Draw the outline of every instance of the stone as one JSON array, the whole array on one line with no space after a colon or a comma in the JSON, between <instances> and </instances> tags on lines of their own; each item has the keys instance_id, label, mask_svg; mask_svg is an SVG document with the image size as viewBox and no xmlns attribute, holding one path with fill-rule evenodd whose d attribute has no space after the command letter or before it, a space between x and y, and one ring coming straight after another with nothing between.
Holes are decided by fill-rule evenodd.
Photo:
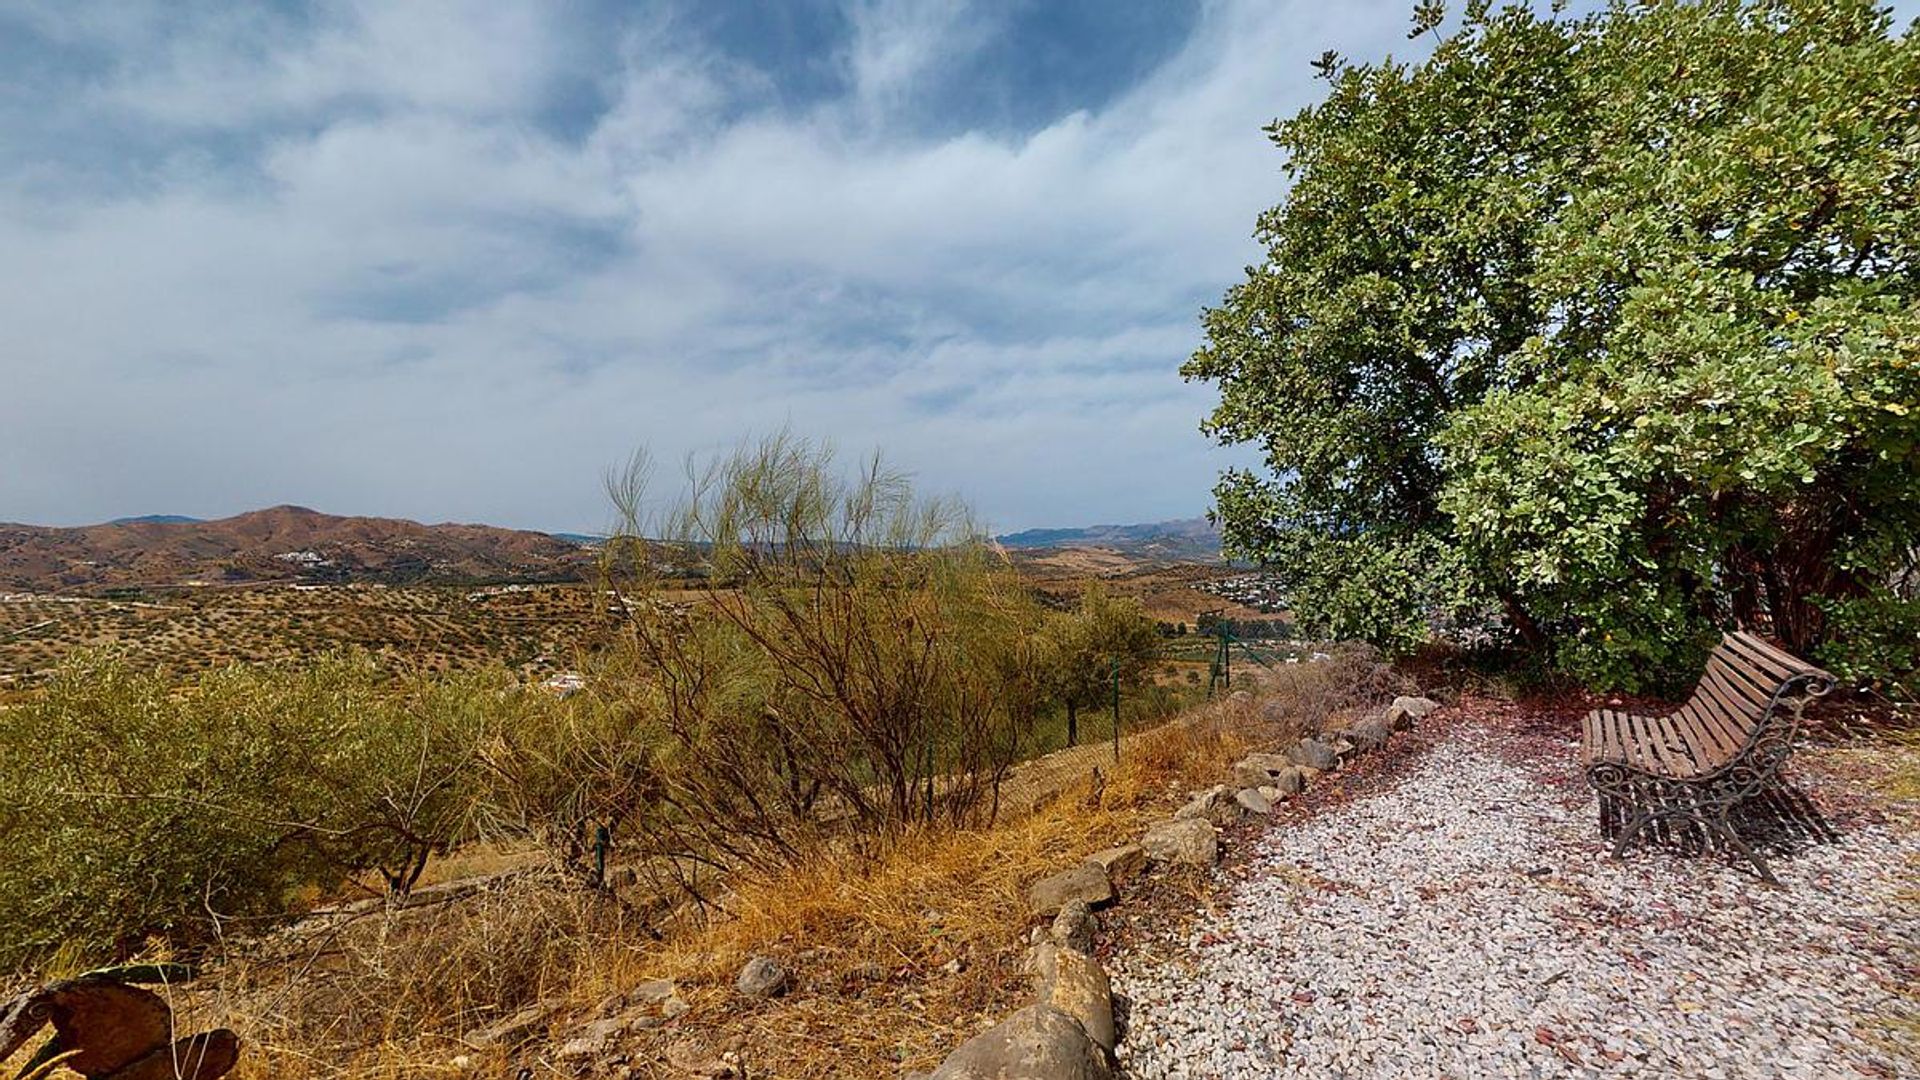
<instances>
[{"instance_id":1,"label":"stone","mask_svg":"<svg viewBox=\"0 0 1920 1080\"><path fill-rule=\"evenodd\" d=\"M1110 1052L1116 1042L1109 980L1095 959L1086 953L1044 944L1033 950L1030 960L1038 1003L1056 1008L1077 1020L1089 1038Z\"/></svg>"},{"instance_id":2,"label":"stone","mask_svg":"<svg viewBox=\"0 0 1920 1080\"><path fill-rule=\"evenodd\" d=\"M1234 797L1236 803L1249 813L1260 815L1270 815L1273 811L1273 804L1255 788L1243 788L1236 793Z\"/></svg>"},{"instance_id":3,"label":"stone","mask_svg":"<svg viewBox=\"0 0 1920 1080\"><path fill-rule=\"evenodd\" d=\"M1049 1005L1037 1004L1025 1007L958 1047L934 1072L929 1080L1110 1080L1114 1076L1105 1053L1075 1018Z\"/></svg>"},{"instance_id":4,"label":"stone","mask_svg":"<svg viewBox=\"0 0 1920 1080\"><path fill-rule=\"evenodd\" d=\"M1093 907L1112 900L1114 895L1112 884L1104 870L1092 862L1084 862L1079 865L1036 882L1029 890L1029 904L1031 913L1038 916L1049 917L1059 912L1066 903L1072 900L1081 900Z\"/></svg>"},{"instance_id":5,"label":"stone","mask_svg":"<svg viewBox=\"0 0 1920 1080\"><path fill-rule=\"evenodd\" d=\"M1242 787L1275 787L1288 794L1297 794L1302 788L1301 778L1295 766L1286 755L1258 753L1249 755L1234 766L1234 779Z\"/></svg>"},{"instance_id":6,"label":"stone","mask_svg":"<svg viewBox=\"0 0 1920 1080\"><path fill-rule=\"evenodd\" d=\"M1146 858L1144 850L1138 844L1125 844L1098 852L1089 857L1087 861L1101 867L1112 882L1123 882L1145 866Z\"/></svg>"},{"instance_id":7,"label":"stone","mask_svg":"<svg viewBox=\"0 0 1920 1080\"><path fill-rule=\"evenodd\" d=\"M744 965L736 980L736 989L741 995L752 998L765 998L779 995L788 988L790 978L787 969L776 959L764 956L755 956Z\"/></svg>"},{"instance_id":8,"label":"stone","mask_svg":"<svg viewBox=\"0 0 1920 1080\"><path fill-rule=\"evenodd\" d=\"M557 1051L557 1057L574 1061L605 1056L623 1036L635 1031L658 1027L661 1022L657 1017L636 1013L593 1021L577 1029Z\"/></svg>"},{"instance_id":9,"label":"stone","mask_svg":"<svg viewBox=\"0 0 1920 1080\"><path fill-rule=\"evenodd\" d=\"M559 1010L562 1004L555 999L534 1003L491 1025L470 1031L462 1036L462 1041L478 1050L497 1046L513 1048L537 1036Z\"/></svg>"},{"instance_id":10,"label":"stone","mask_svg":"<svg viewBox=\"0 0 1920 1080\"><path fill-rule=\"evenodd\" d=\"M1223 824L1240 816L1240 810L1232 801L1231 797L1233 789L1225 785L1217 785L1204 791L1198 792L1173 815L1177 819L1191 818L1208 820L1218 824Z\"/></svg>"},{"instance_id":11,"label":"stone","mask_svg":"<svg viewBox=\"0 0 1920 1080\"><path fill-rule=\"evenodd\" d=\"M1282 802L1289 798L1289 794L1278 787L1270 786L1265 786L1254 789L1272 805Z\"/></svg>"},{"instance_id":12,"label":"stone","mask_svg":"<svg viewBox=\"0 0 1920 1080\"><path fill-rule=\"evenodd\" d=\"M1211 822L1204 819L1187 818L1165 821L1150 827L1140 842L1149 860L1155 862L1202 866L1212 866L1219 858L1218 832Z\"/></svg>"},{"instance_id":13,"label":"stone","mask_svg":"<svg viewBox=\"0 0 1920 1080\"><path fill-rule=\"evenodd\" d=\"M1049 936L1052 941L1062 947L1091 954L1096 923L1089 905L1084 900L1074 899L1065 903L1051 925Z\"/></svg>"},{"instance_id":14,"label":"stone","mask_svg":"<svg viewBox=\"0 0 1920 1080\"><path fill-rule=\"evenodd\" d=\"M1388 724L1396 730L1404 730L1412 727L1414 722L1424 718L1439 707L1437 703L1426 697L1397 696L1384 714Z\"/></svg>"},{"instance_id":15,"label":"stone","mask_svg":"<svg viewBox=\"0 0 1920 1080\"><path fill-rule=\"evenodd\" d=\"M1345 739L1361 752L1369 752L1385 744L1394 729L1385 712L1371 715L1351 725L1344 733Z\"/></svg>"},{"instance_id":16,"label":"stone","mask_svg":"<svg viewBox=\"0 0 1920 1080\"><path fill-rule=\"evenodd\" d=\"M1324 770L1332 768L1336 765L1338 757L1335 747L1315 739L1302 739L1287 751L1286 755L1295 765Z\"/></svg>"}]
</instances>

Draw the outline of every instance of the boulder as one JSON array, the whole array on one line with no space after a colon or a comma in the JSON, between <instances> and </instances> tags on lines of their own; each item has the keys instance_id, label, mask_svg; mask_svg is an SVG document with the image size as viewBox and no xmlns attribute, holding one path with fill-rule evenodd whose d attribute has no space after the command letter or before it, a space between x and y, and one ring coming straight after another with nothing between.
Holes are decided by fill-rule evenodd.
<instances>
[{"instance_id":1,"label":"boulder","mask_svg":"<svg viewBox=\"0 0 1920 1080\"><path fill-rule=\"evenodd\" d=\"M790 981L789 972L777 959L764 956L755 956L744 965L736 980L736 989L741 995L751 998L765 998L779 995L787 989Z\"/></svg>"},{"instance_id":2,"label":"boulder","mask_svg":"<svg viewBox=\"0 0 1920 1080\"><path fill-rule=\"evenodd\" d=\"M956 1049L932 1074L930 1080L1110 1080L1113 1076L1106 1054L1075 1018L1047 1004L1034 1004L1017 1011Z\"/></svg>"},{"instance_id":3,"label":"boulder","mask_svg":"<svg viewBox=\"0 0 1920 1080\"><path fill-rule=\"evenodd\" d=\"M1091 954L1096 923L1088 903L1075 898L1067 902L1053 921L1049 933L1050 940L1064 948Z\"/></svg>"},{"instance_id":4,"label":"boulder","mask_svg":"<svg viewBox=\"0 0 1920 1080\"><path fill-rule=\"evenodd\" d=\"M1255 753L1247 756L1233 766L1233 781L1242 787L1268 785L1274 782L1273 778L1281 771L1291 768L1291 762L1282 755Z\"/></svg>"},{"instance_id":5,"label":"boulder","mask_svg":"<svg viewBox=\"0 0 1920 1080\"><path fill-rule=\"evenodd\" d=\"M1091 862L1084 863L1036 882L1029 890L1030 911L1033 915L1048 917L1056 915L1068 901L1081 900L1091 907L1111 901L1114 895L1111 881L1101 867Z\"/></svg>"},{"instance_id":6,"label":"boulder","mask_svg":"<svg viewBox=\"0 0 1920 1080\"><path fill-rule=\"evenodd\" d=\"M1287 751L1286 755L1293 764L1321 770L1333 768L1337 762L1338 756L1334 746L1314 739L1302 739Z\"/></svg>"},{"instance_id":7,"label":"boulder","mask_svg":"<svg viewBox=\"0 0 1920 1080\"><path fill-rule=\"evenodd\" d=\"M1356 722L1344 732L1345 739L1361 752L1370 752L1385 744L1394 729L1385 713L1376 713Z\"/></svg>"},{"instance_id":8,"label":"boulder","mask_svg":"<svg viewBox=\"0 0 1920 1080\"><path fill-rule=\"evenodd\" d=\"M1100 867L1112 882L1123 882L1145 866L1146 858L1144 850L1138 844L1127 844L1099 851L1088 858L1088 862Z\"/></svg>"},{"instance_id":9,"label":"boulder","mask_svg":"<svg viewBox=\"0 0 1920 1080\"><path fill-rule=\"evenodd\" d=\"M1397 696L1386 711L1386 719L1389 725L1398 730L1410 728L1414 722L1424 718L1439 707L1437 703L1426 697Z\"/></svg>"},{"instance_id":10,"label":"boulder","mask_svg":"<svg viewBox=\"0 0 1920 1080\"><path fill-rule=\"evenodd\" d=\"M1097 962L1089 954L1059 947L1049 943L1038 946L1032 953L1030 960L1038 1003L1053 1007L1075 1018L1089 1037L1102 1048L1111 1051L1115 1043L1115 1030L1109 981Z\"/></svg>"},{"instance_id":11,"label":"boulder","mask_svg":"<svg viewBox=\"0 0 1920 1080\"><path fill-rule=\"evenodd\" d=\"M1197 818L1166 820L1150 827L1140 842L1149 860L1155 862L1202 866L1212 866L1219 858L1218 832L1211 822Z\"/></svg>"},{"instance_id":12,"label":"boulder","mask_svg":"<svg viewBox=\"0 0 1920 1080\"><path fill-rule=\"evenodd\" d=\"M1256 788L1243 788L1236 793L1234 797L1236 803L1249 813L1260 815L1270 815L1273 811L1273 804Z\"/></svg>"},{"instance_id":13,"label":"boulder","mask_svg":"<svg viewBox=\"0 0 1920 1080\"><path fill-rule=\"evenodd\" d=\"M1217 785L1204 791L1198 792L1173 815L1177 819L1204 819L1222 825L1240 816L1241 811L1232 800L1233 789L1225 785Z\"/></svg>"}]
</instances>

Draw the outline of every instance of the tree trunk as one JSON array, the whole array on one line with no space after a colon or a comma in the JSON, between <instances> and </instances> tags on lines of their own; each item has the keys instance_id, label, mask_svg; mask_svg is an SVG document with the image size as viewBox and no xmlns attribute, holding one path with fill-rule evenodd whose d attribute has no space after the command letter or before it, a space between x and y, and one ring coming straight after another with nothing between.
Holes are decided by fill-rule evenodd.
<instances>
[{"instance_id":1,"label":"tree trunk","mask_svg":"<svg viewBox=\"0 0 1920 1080\"><path fill-rule=\"evenodd\" d=\"M1542 653L1547 649L1548 642L1545 633L1520 602L1517 596L1504 586L1497 586L1495 592L1502 604L1509 622L1513 625L1529 649Z\"/></svg>"}]
</instances>

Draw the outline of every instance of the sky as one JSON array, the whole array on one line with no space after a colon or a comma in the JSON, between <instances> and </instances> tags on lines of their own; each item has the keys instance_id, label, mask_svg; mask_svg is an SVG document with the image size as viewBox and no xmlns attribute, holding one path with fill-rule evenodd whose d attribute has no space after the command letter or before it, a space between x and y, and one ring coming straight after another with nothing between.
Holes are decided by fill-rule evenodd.
<instances>
[{"instance_id":1,"label":"sky","mask_svg":"<svg viewBox=\"0 0 1920 1080\"><path fill-rule=\"evenodd\" d=\"M963 496L995 530L1190 517L1206 511L1217 472L1258 455L1215 446L1197 431L1215 392L1177 374L1201 338L1198 315L1259 258L1253 220L1283 196L1282 159L1260 129L1320 97L1310 60L1329 47L1362 62L1407 53L1408 2L810 0L617 4L572 0L261 5L0 0L0 520L69 525L153 512L215 517L286 502L337 512L593 532L610 521L602 474L642 445L667 464L655 489L668 498L678 462L784 427L858 455L877 448L928 492Z\"/></svg>"}]
</instances>

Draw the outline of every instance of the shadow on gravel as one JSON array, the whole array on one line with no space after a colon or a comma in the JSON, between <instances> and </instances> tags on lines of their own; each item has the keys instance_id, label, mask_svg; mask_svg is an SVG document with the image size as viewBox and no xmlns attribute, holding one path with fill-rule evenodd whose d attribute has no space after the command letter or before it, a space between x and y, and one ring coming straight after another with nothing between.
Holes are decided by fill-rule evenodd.
<instances>
[{"instance_id":1,"label":"shadow on gravel","mask_svg":"<svg viewBox=\"0 0 1920 1080\"><path fill-rule=\"evenodd\" d=\"M1739 836L1761 854L1770 857L1791 857L1815 845L1838 842L1842 837L1804 791L1788 783L1782 783L1736 806L1729 817ZM1667 821L1650 826L1636 840L1636 844L1690 857L1721 849L1721 845L1696 823Z\"/></svg>"}]
</instances>

